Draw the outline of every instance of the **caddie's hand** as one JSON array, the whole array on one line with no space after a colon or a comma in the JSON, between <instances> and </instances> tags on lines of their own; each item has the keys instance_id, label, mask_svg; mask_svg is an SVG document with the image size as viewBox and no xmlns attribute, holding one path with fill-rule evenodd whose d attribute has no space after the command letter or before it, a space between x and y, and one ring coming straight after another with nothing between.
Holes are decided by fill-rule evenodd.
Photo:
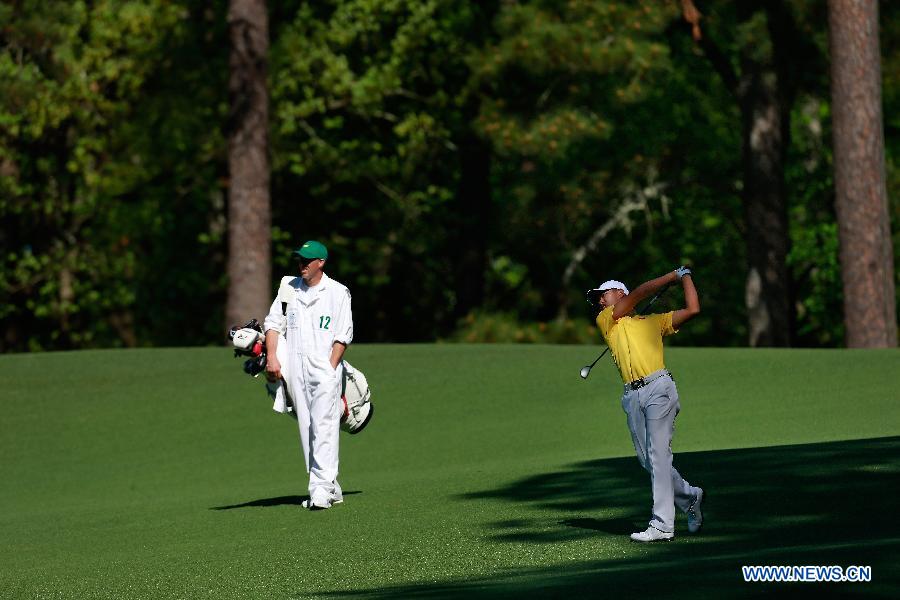
<instances>
[{"instance_id":1,"label":"caddie's hand","mask_svg":"<svg viewBox=\"0 0 900 600\"><path fill-rule=\"evenodd\" d=\"M269 356L267 359L266 370L266 376L269 382L273 383L278 381L282 378L281 371L281 365L277 358L273 356Z\"/></svg>"},{"instance_id":2,"label":"caddie's hand","mask_svg":"<svg viewBox=\"0 0 900 600\"><path fill-rule=\"evenodd\" d=\"M689 275L692 273L691 269L683 265L674 270L679 280L681 280L684 276Z\"/></svg>"}]
</instances>

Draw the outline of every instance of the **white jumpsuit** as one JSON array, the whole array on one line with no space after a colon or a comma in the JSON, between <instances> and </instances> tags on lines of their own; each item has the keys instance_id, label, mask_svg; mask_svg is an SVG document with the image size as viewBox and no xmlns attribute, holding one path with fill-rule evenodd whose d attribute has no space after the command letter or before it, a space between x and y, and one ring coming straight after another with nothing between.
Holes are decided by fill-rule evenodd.
<instances>
[{"instance_id":1,"label":"white jumpsuit","mask_svg":"<svg viewBox=\"0 0 900 600\"><path fill-rule=\"evenodd\" d=\"M342 407L340 398L341 364L334 370L329 362L333 344L339 342L349 346L353 336L353 330L350 293L346 287L324 274L317 285L310 287L299 277L283 277L278 293L265 320L265 331L274 330L286 337L288 364L282 365L285 386L294 406L300 431L300 441L309 474L309 492L312 503L321 506L328 506L343 500L341 488L337 481L338 469L339 429Z\"/></svg>"}]
</instances>

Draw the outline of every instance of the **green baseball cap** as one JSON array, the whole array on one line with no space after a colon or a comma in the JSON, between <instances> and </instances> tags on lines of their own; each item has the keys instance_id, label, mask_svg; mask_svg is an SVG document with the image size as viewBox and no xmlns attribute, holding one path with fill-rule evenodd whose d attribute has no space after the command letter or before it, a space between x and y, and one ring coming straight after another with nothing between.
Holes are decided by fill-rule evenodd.
<instances>
[{"instance_id":1,"label":"green baseball cap","mask_svg":"<svg viewBox=\"0 0 900 600\"><path fill-rule=\"evenodd\" d=\"M294 250L293 254L304 258L313 259L328 259L328 252L325 246L317 241L311 240L306 242L300 247Z\"/></svg>"}]
</instances>

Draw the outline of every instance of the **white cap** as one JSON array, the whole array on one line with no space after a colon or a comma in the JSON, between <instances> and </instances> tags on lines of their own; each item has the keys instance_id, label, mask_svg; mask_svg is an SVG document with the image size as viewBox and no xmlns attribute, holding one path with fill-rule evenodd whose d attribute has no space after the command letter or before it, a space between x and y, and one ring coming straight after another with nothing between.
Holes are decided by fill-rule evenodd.
<instances>
[{"instance_id":1,"label":"white cap","mask_svg":"<svg viewBox=\"0 0 900 600\"><path fill-rule=\"evenodd\" d=\"M612 289L621 289L627 295L629 294L629 290L625 284L619 281L615 280L608 280L603 283L592 290L602 292Z\"/></svg>"}]
</instances>

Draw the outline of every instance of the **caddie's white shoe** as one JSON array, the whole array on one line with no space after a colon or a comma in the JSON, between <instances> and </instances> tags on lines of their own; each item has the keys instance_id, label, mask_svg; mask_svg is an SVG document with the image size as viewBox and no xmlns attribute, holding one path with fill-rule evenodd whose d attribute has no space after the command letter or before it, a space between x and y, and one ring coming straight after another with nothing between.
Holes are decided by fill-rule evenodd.
<instances>
[{"instance_id":1,"label":"caddie's white shoe","mask_svg":"<svg viewBox=\"0 0 900 600\"><path fill-rule=\"evenodd\" d=\"M632 533L630 537L633 541L642 542L670 541L674 539L674 532L664 532L650 525L645 531L641 532Z\"/></svg>"},{"instance_id":2,"label":"caddie's white shoe","mask_svg":"<svg viewBox=\"0 0 900 600\"><path fill-rule=\"evenodd\" d=\"M314 502L311 500L302 500L301 506L310 510L323 510L327 509L331 507L331 503L322 503Z\"/></svg>"},{"instance_id":3,"label":"caddie's white shoe","mask_svg":"<svg viewBox=\"0 0 900 600\"><path fill-rule=\"evenodd\" d=\"M698 488L698 493L688 509L687 513L688 519L688 529L689 533L697 533L701 529L703 521L702 511L701 510L704 497L704 491L702 488Z\"/></svg>"}]
</instances>

